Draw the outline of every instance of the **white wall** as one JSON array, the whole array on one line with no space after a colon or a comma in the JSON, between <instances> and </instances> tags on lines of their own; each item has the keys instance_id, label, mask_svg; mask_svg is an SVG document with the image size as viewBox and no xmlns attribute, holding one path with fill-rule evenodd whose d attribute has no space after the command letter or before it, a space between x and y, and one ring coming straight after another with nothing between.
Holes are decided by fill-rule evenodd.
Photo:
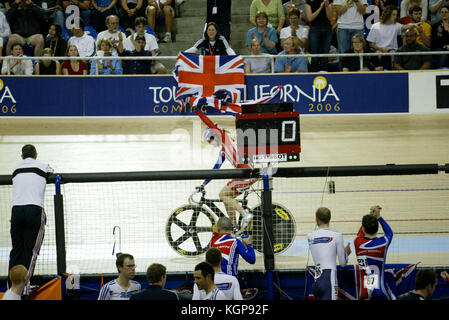
<instances>
[{"instance_id":1,"label":"white wall","mask_svg":"<svg viewBox=\"0 0 449 320\"><path fill-rule=\"evenodd\" d=\"M434 71L423 71L409 72L409 112L413 114L434 113L449 113L449 108L441 109L436 109L436 76L441 75L445 75L449 76L449 70L436 70ZM449 84L446 89L449 91Z\"/></svg>"}]
</instances>

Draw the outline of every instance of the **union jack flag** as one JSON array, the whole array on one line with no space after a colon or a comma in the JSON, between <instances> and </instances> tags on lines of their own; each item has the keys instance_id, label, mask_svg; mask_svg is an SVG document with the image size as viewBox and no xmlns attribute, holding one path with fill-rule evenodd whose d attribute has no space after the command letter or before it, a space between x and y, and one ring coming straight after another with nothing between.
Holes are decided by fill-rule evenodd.
<instances>
[{"instance_id":1,"label":"union jack flag","mask_svg":"<svg viewBox=\"0 0 449 320\"><path fill-rule=\"evenodd\" d=\"M176 99L182 102L184 100L194 96L198 98L213 98L221 101L224 105L238 103L240 102L242 92L244 88L244 67L243 60L240 55L206 56L191 53L181 52L178 56L173 74L178 83Z\"/></svg>"}]
</instances>

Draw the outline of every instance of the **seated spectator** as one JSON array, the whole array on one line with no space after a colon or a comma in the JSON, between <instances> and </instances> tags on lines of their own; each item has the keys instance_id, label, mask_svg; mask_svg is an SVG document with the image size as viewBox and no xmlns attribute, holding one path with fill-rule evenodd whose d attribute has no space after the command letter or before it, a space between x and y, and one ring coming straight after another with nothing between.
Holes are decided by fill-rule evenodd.
<instances>
[{"instance_id":1,"label":"seated spectator","mask_svg":"<svg viewBox=\"0 0 449 320\"><path fill-rule=\"evenodd\" d=\"M379 9L379 13L381 14L386 8L387 7L391 5L397 6L398 4L398 0L373 0L372 4L377 5Z\"/></svg>"},{"instance_id":2,"label":"seated spectator","mask_svg":"<svg viewBox=\"0 0 449 320\"><path fill-rule=\"evenodd\" d=\"M6 41L6 40L10 35L11 34L11 30L8 22L5 15L0 10L0 56L4 55L3 54L3 46Z\"/></svg>"},{"instance_id":3,"label":"seated spectator","mask_svg":"<svg viewBox=\"0 0 449 320\"><path fill-rule=\"evenodd\" d=\"M274 73L284 72L288 73L293 72L291 73L300 72L308 72L308 59L305 57L290 58L288 57L281 57L276 59L274 69ZM301 49L299 44L299 40L296 36L292 36L284 40L283 51L277 55L280 56L285 55L302 54Z\"/></svg>"},{"instance_id":4,"label":"seated spectator","mask_svg":"<svg viewBox=\"0 0 449 320\"><path fill-rule=\"evenodd\" d=\"M427 21L428 5L428 1L430 0L402 0L400 4L400 17L401 19L407 17L411 8L417 6L415 7L420 7L422 10L422 19L423 21Z\"/></svg>"},{"instance_id":5,"label":"seated spectator","mask_svg":"<svg viewBox=\"0 0 449 320\"><path fill-rule=\"evenodd\" d=\"M74 18L73 14L76 12L68 10L67 12L67 7L71 6L75 6L79 8L79 15L81 19L85 22L85 25L90 25L91 23L91 12L89 8L90 8L91 0L62 0L62 5L65 13L66 25L68 29L67 22L67 18L71 17L73 20ZM68 21L68 25L70 25L74 23L76 21Z\"/></svg>"},{"instance_id":6,"label":"seated spectator","mask_svg":"<svg viewBox=\"0 0 449 320\"><path fill-rule=\"evenodd\" d=\"M429 0L428 4L429 8L430 16L430 22L432 25L442 19L441 15L441 11L442 7L447 6L449 6L449 1L447 0Z\"/></svg>"},{"instance_id":7,"label":"seated spectator","mask_svg":"<svg viewBox=\"0 0 449 320\"><path fill-rule=\"evenodd\" d=\"M368 48L365 40L363 35L357 34L353 36L351 43L351 49L350 49L344 53L372 53L372 51ZM363 71L382 71L383 69L381 61L378 56L363 56ZM361 71L360 61L360 57L342 57L342 72L355 71Z\"/></svg>"},{"instance_id":8,"label":"seated spectator","mask_svg":"<svg viewBox=\"0 0 449 320\"><path fill-rule=\"evenodd\" d=\"M367 37L370 47L377 52L382 53L395 52L398 48L397 38L406 30L418 26L418 24L412 23L405 25L403 25L397 22L398 9L394 6L390 6L385 9L380 18L379 22L373 24ZM382 56L382 63L385 69L391 69L391 57L387 56Z\"/></svg>"},{"instance_id":9,"label":"seated spectator","mask_svg":"<svg viewBox=\"0 0 449 320\"><path fill-rule=\"evenodd\" d=\"M410 8L408 16L401 19L400 22L401 24L416 23L417 27L415 29L417 32L417 42L421 45L426 46L424 47L430 48L431 42L431 26L428 22L422 21L422 9L418 6L414 6Z\"/></svg>"},{"instance_id":10,"label":"seated spectator","mask_svg":"<svg viewBox=\"0 0 449 320\"><path fill-rule=\"evenodd\" d=\"M277 34L279 34L281 29L284 27L285 19L284 9L282 5L282 0L253 0L250 6L250 21L253 26L257 27L258 25L256 20L257 18L257 13L262 11L266 13L267 17L267 22L270 26L276 30Z\"/></svg>"},{"instance_id":11,"label":"seated spectator","mask_svg":"<svg viewBox=\"0 0 449 320\"><path fill-rule=\"evenodd\" d=\"M144 56L149 57L153 55L149 50L145 50L146 41L144 36L138 36L134 39L133 30L131 36L131 40L135 49L131 51L124 49L123 38L121 34L119 34L119 45L117 50L120 56L136 56L140 57ZM123 66L123 74L151 74L151 68L152 60L126 60Z\"/></svg>"},{"instance_id":12,"label":"seated spectator","mask_svg":"<svg viewBox=\"0 0 449 320\"><path fill-rule=\"evenodd\" d=\"M449 51L449 6L443 6L440 10L441 21L432 26L432 30L431 43L433 51ZM438 68L444 68L449 67L449 55L434 55Z\"/></svg>"},{"instance_id":13,"label":"seated spectator","mask_svg":"<svg viewBox=\"0 0 449 320\"><path fill-rule=\"evenodd\" d=\"M68 39L68 45L73 45L77 47L79 54L79 56L84 57L92 57L95 53L95 39L91 36L87 34L84 30L85 25L83 19L80 19L77 27L77 23L72 24L72 32L73 36Z\"/></svg>"},{"instance_id":14,"label":"seated spectator","mask_svg":"<svg viewBox=\"0 0 449 320\"><path fill-rule=\"evenodd\" d=\"M98 33L106 29L109 29L107 18L112 15L118 14L116 7L117 0L92 0L91 13L91 25L95 28ZM117 44L118 46L118 41Z\"/></svg>"},{"instance_id":15,"label":"seated spectator","mask_svg":"<svg viewBox=\"0 0 449 320\"><path fill-rule=\"evenodd\" d=\"M432 65L432 57L429 55L399 55L394 57L394 68L397 70L421 70L430 69ZM409 29L405 31L405 44L396 51L399 52L422 52L429 51L429 49L417 43L416 39L417 37L417 33L415 29Z\"/></svg>"},{"instance_id":16,"label":"seated spectator","mask_svg":"<svg viewBox=\"0 0 449 320\"><path fill-rule=\"evenodd\" d=\"M51 60L40 60L35 66L34 74L37 75L61 75L61 65L59 61ZM44 48L43 53L42 51L42 56L49 56L49 57L53 56L53 52L51 48Z\"/></svg>"},{"instance_id":17,"label":"seated spectator","mask_svg":"<svg viewBox=\"0 0 449 320\"><path fill-rule=\"evenodd\" d=\"M52 51L52 56L54 56L61 57L66 55L68 45L66 40L62 37L62 29L60 25L56 24L51 24L48 32L49 36L48 38L45 42L45 46L46 48L50 48Z\"/></svg>"},{"instance_id":18,"label":"seated spectator","mask_svg":"<svg viewBox=\"0 0 449 320\"><path fill-rule=\"evenodd\" d=\"M290 23L287 27L283 28L280 33L280 40L282 45L283 40L291 36L297 36L300 42L301 51L306 52L308 49L308 39L309 29L299 24L300 18L300 13L298 9L294 8L289 11L288 15L288 19Z\"/></svg>"},{"instance_id":19,"label":"seated spectator","mask_svg":"<svg viewBox=\"0 0 449 320\"><path fill-rule=\"evenodd\" d=\"M158 54L159 47L156 40L155 36L146 32L146 19L143 17L138 17L135 21L135 27L137 32L133 34L134 41L137 36L144 36L146 41L146 45L144 49L150 51L154 57ZM166 69L164 65L158 60L153 60L151 67L151 74L166 74ZM131 40L131 34L124 42L124 49L131 51L135 50L134 44Z\"/></svg>"},{"instance_id":20,"label":"seated spectator","mask_svg":"<svg viewBox=\"0 0 449 320\"><path fill-rule=\"evenodd\" d=\"M7 56L3 61L1 72L2 74L21 75L32 75L33 71L33 65L31 60L13 60L7 59ZM9 57L23 57L23 48L20 43L16 43L11 46L11 54Z\"/></svg>"},{"instance_id":21,"label":"seated spectator","mask_svg":"<svg viewBox=\"0 0 449 320\"><path fill-rule=\"evenodd\" d=\"M126 36L123 32L119 30L119 17L116 15L110 15L106 18L105 22L107 26L107 30L101 31L97 36L97 44L96 42L97 48L101 39L107 39L111 40L112 44L112 53L113 55L117 55L117 50L119 39L119 34L120 32L124 38Z\"/></svg>"},{"instance_id":22,"label":"seated spectator","mask_svg":"<svg viewBox=\"0 0 449 320\"><path fill-rule=\"evenodd\" d=\"M97 75L97 68L99 75L105 75L122 74L123 72L120 60L95 60L91 62L91 66L90 75ZM96 57L112 57L112 40L104 38L99 41L97 47L97 51Z\"/></svg>"},{"instance_id":23,"label":"seated spectator","mask_svg":"<svg viewBox=\"0 0 449 320\"><path fill-rule=\"evenodd\" d=\"M119 10L120 24L124 30L126 30L133 27L135 19L138 17L145 17L146 0L120 0L121 6Z\"/></svg>"},{"instance_id":24,"label":"seated spectator","mask_svg":"<svg viewBox=\"0 0 449 320\"><path fill-rule=\"evenodd\" d=\"M307 20L306 11L306 0L292 0L285 2L283 1L284 14L286 18L287 16L288 18L288 13L292 8L298 9L300 13L300 17L299 24L304 26L308 26L309 21ZM290 23L288 19L287 18L283 26L287 26Z\"/></svg>"},{"instance_id":25,"label":"seated spectator","mask_svg":"<svg viewBox=\"0 0 449 320\"><path fill-rule=\"evenodd\" d=\"M244 63L244 67L245 73L271 73L271 60L268 56L267 58L245 58ZM269 55L261 52L261 47L262 49L259 39L256 38L251 41L250 50L252 55Z\"/></svg>"},{"instance_id":26,"label":"seated spectator","mask_svg":"<svg viewBox=\"0 0 449 320\"><path fill-rule=\"evenodd\" d=\"M64 11L63 13L62 2L61 0L33 0L34 3L45 11L44 18L46 25L53 23L56 24L60 25L61 27L65 26Z\"/></svg>"},{"instance_id":27,"label":"seated spectator","mask_svg":"<svg viewBox=\"0 0 449 320\"><path fill-rule=\"evenodd\" d=\"M166 31L165 36L160 40L163 42L168 43L172 41L172 27L175 14L173 7L171 5L173 0L148 0L148 6L146 10L148 25L156 32L156 19L164 18Z\"/></svg>"},{"instance_id":28,"label":"seated spectator","mask_svg":"<svg viewBox=\"0 0 449 320\"><path fill-rule=\"evenodd\" d=\"M213 22L209 22L204 33L203 38L197 41L194 46L184 51L189 52L195 53L200 50L202 55L234 55L236 54L230 46L225 38L219 34L218 30L218 26Z\"/></svg>"},{"instance_id":29,"label":"seated spectator","mask_svg":"<svg viewBox=\"0 0 449 320\"><path fill-rule=\"evenodd\" d=\"M266 13L262 11L257 13L256 18L256 24L257 26L250 29L247 34L246 43L248 50L251 43L252 39L257 38L260 40L262 47L262 52L269 54L277 54L276 45L278 42L278 38L275 29L267 25L268 23L268 17Z\"/></svg>"},{"instance_id":30,"label":"seated spectator","mask_svg":"<svg viewBox=\"0 0 449 320\"><path fill-rule=\"evenodd\" d=\"M11 5L11 9L6 12L6 16L10 26L12 34L9 37L6 50L6 54L9 56L12 44L19 43L23 46L26 44L34 48L34 56L40 56L44 45L44 39L41 33L41 24L44 18L44 11L36 5L30 0L15 0Z\"/></svg>"},{"instance_id":31,"label":"seated spectator","mask_svg":"<svg viewBox=\"0 0 449 320\"><path fill-rule=\"evenodd\" d=\"M86 62L81 60L67 60L62 63L61 68L63 76L64 75L87 75L88 73L88 66ZM77 48L75 45L69 45L67 51L66 56L71 57L78 57L80 56Z\"/></svg>"}]
</instances>

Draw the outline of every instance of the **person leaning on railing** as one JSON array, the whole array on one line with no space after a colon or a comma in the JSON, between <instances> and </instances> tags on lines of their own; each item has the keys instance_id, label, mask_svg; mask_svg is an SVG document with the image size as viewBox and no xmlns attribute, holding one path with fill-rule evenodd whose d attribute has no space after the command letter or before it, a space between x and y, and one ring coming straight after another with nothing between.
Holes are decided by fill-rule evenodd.
<instances>
[{"instance_id":1,"label":"person leaning on railing","mask_svg":"<svg viewBox=\"0 0 449 320\"><path fill-rule=\"evenodd\" d=\"M152 55L151 51L145 50L146 40L144 36L137 36L134 40L134 31L130 28L131 35L130 39L132 42L135 49L131 51L125 49L123 43L124 39L121 33L119 35L119 44L117 50L120 56L150 57ZM151 74L151 68L152 60L145 60L142 59L138 60L126 60L123 66L123 74Z\"/></svg>"},{"instance_id":2,"label":"person leaning on railing","mask_svg":"<svg viewBox=\"0 0 449 320\"><path fill-rule=\"evenodd\" d=\"M2 74L21 75L32 75L33 71L33 66L31 60L16 60L8 59L8 57L23 57L23 48L20 43L16 43L11 46L11 55L5 58L2 65L1 72Z\"/></svg>"},{"instance_id":3,"label":"person leaning on railing","mask_svg":"<svg viewBox=\"0 0 449 320\"><path fill-rule=\"evenodd\" d=\"M308 72L308 59L305 57L297 57L293 58L287 57L281 57L284 55L302 54L301 50L299 40L296 36L292 36L284 40L283 46L284 50L278 54L278 58L276 58L274 69L275 73L284 72L288 73L293 72Z\"/></svg>"},{"instance_id":4,"label":"person leaning on railing","mask_svg":"<svg viewBox=\"0 0 449 320\"><path fill-rule=\"evenodd\" d=\"M352 37L351 43L351 49L350 49L344 53L371 53L373 52L367 45L363 35L357 34ZM363 71L382 71L383 69L381 61L378 56L363 56ZM342 72L354 71L361 71L360 58L355 56L351 56L349 57L342 57Z\"/></svg>"},{"instance_id":5,"label":"person leaning on railing","mask_svg":"<svg viewBox=\"0 0 449 320\"><path fill-rule=\"evenodd\" d=\"M261 44L259 39L256 38L251 41L250 50L252 54L256 56L259 55L266 55L268 58L244 58L244 67L245 73L271 73L271 60L266 53L262 53L261 48Z\"/></svg>"}]
</instances>

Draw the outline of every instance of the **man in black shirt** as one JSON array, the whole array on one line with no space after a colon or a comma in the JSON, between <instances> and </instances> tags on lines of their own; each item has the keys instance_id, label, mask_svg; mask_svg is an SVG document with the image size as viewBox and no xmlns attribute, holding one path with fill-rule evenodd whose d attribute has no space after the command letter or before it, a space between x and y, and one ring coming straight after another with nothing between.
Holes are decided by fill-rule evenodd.
<instances>
[{"instance_id":1,"label":"man in black shirt","mask_svg":"<svg viewBox=\"0 0 449 320\"><path fill-rule=\"evenodd\" d=\"M432 60L431 55L399 55L394 57L394 68L397 70L421 70L430 69L432 65ZM413 28L409 29L405 32L405 44L397 50L397 53L402 52L422 52L429 51L429 49L417 43L416 39L417 37L417 31Z\"/></svg>"},{"instance_id":2,"label":"man in black shirt","mask_svg":"<svg viewBox=\"0 0 449 320\"><path fill-rule=\"evenodd\" d=\"M130 41L132 41L135 48L135 50L131 51L124 49L122 33L119 33L119 44L117 50L120 56L134 56L139 57L148 56L152 56L151 51L145 50L146 40L144 36L138 35L134 40L134 31L130 28L131 32ZM152 60L124 60L123 63L123 74L151 74L151 68Z\"/></svg>"},{"instance_id":3,"label":"man in black shirt","mask_svg":"<svg viewBox=\"0 0 449 320\"><path fill-rule=\"evenodd\" d=\"M415 290L411 291L400 296L397 300L425 300L431 297L435 290L437 283L437 275L433 271L429 270L420 270L417 274L415 280Z\"/></svg>"},{"instance_id":4,"label":"man in black shirt","mask_svg":"<svg viewBox=\"0 0 449 320\"><path fill-rule=\"evenodd\" d=\"M140 292L131 296L129 300L179 300L177 294L171 291L164 289L166 281L166 267L160 264L154 263L147 268L146 277L149 283L148 287Z\"/></svg>"}]
</instances>

